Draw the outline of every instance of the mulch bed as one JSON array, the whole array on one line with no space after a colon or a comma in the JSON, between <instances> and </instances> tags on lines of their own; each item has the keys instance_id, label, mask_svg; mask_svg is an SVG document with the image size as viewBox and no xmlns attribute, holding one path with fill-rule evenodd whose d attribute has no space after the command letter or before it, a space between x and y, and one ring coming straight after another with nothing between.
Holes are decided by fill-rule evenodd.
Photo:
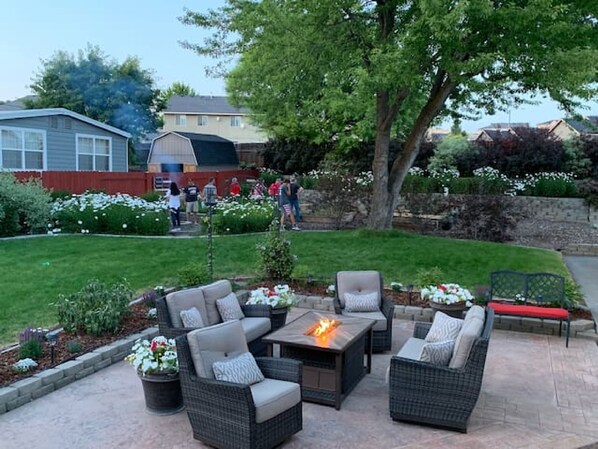
<instances>
[{"instance_id":1,"label":"mulch bed","mask_svg":"<svg viewBox=\"0 0 598 449\"><path fill-rule=\"evenodd\" d=\"M0 387L10 384L24 378L29 377L33 374L58 365L86 353L132 334L137 333L150 327L157 322L146 317L148 309L144 304L135 304L131 306L132 313L123 320L122 326L118 333L113 335L96 336L80 333L71 333L61 332L54 350L54 363L51 362L51 349L45 344L42 357L37 362L39 366L25 373L14 373L12 370L12 365L19 360L19 353L18 349L0 353ZM81 346L81 351L77 353L68 352L67 343L76 339Z\"/></svg>"},{"instance_id":2,"label":"mulch bed","mask_svg":"<svg viewBox=\"0 0 598 449\"><path fill-rule=\"evenodd\" d=\"M419 292L413 292L410 294L407 292L396 292L390 289L385 289L384 292L385 297L389 298L397 305L409 305L426 308L430 307L427 300L422 300ZM328 296L326 291L327 286L323 285L311 284L297 281L288 283L291 288L298 294L318 296ZM572 320L580 319L593 320L590 310L574 309L571 314ZM249 285L243 288L250 290L260 287L266 287L273 288L276 282L262 282Z\"/></svg>"}]
</instances>

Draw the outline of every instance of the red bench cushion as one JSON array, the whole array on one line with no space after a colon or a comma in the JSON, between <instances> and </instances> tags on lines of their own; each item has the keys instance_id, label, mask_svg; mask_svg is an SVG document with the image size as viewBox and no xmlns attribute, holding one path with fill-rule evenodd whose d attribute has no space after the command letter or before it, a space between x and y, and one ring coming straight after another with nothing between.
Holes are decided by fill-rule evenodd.
<instances>
[{"instance_id":1,"label":"red bench cushion","mask_svg":"<svg viewBox=\"0 0 598 449\"><path fill-rule=\"evenodd\" d=\"M494 302L489 302L488 306L494 310L496 314L510 315L514 315L534 317L554 319L568 319L570 313L566 310L561 308L552 308L528 305L517 305Z\"/></svg>"}]
</instances>

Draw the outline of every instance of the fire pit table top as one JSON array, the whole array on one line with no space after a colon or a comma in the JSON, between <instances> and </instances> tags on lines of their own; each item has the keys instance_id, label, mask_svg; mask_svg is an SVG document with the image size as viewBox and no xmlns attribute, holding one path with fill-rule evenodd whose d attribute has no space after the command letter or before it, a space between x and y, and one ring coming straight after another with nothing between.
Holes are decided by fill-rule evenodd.
<instances>
[{"instance_id":1,"label":"fire pit table top","mask_svg":"<svg viewBox=\"0 0 598 449\"><path fill-rule=\"evenodd\" d=\"M309 311L295 320L289 323L280 329L263 337L263 341L267 343L274 343L291 344L296 347L317 348L323 351L338 352L344 351L349 345L369 331L374 326L375 321L370 319L350 317L328 313ZM307 335L308 331L322 319L336 320L341 324L321 336Z\"/></svg>"}]
</instances>

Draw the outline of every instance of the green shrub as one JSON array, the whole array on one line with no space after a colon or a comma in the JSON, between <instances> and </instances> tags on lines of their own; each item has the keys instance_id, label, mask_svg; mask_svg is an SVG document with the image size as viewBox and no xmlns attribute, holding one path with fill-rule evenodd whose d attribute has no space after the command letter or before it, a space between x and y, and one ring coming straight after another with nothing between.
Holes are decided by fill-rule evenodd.
<instances>
[{"instance_id":1,"label":"green shrub","mask_svg":"<svg viewBox=\"0 0 598 449\"><path fill-rule=\"evenodd\" d=\"M29 358L33 360L39 360L43 353L43 348L42 344L39 340L33 339L20 344L19 353L19 358L24 359Z\"/></svg>"},{"instance_id":2,"label":"green shrub","mask_svg":"<svg viewBox=\"0 0 598 449\"><path fill-rule=\"evenodd\" d=\"M82 330L92 335L100 335L106 333L116 333L120 326L121 320L130 312L129 305L133 292L126 282L119 283L107 286L97 280L91 280L85 287L78 292L68 295L59 295L58 301L54 304L57 310L59 323L66 331L71 332Z\"/></svg>"},{"instance_id":3,"label":"green shrub","mask_svg":"<svg viewBox=\"0 0 598 449\"><path fill-rule=\"evenodd\" d=\"M187 264L182 268L178 271L177 284L182 287L189 287L197 285L205 284L209 279L207 267L205 263L195 262L197 263L193 263Z\"/></svg>"},{"instance_id":4,"label":"green shrub","mask_svg":"<svg viewBox=\"0 0 598 449\"><path fill-rule=\"evenodd\" d=\"M431 268L421 268L417 270L416 275L414 281L414 285L419 288L427 287L431 285L438 285L443 282L444 274L441 268L436 266Z\"/></svg>"},{"instance_id":5,"label":"green shrub","mask_svg":"<svg viewBox=\"0 0 598 449\"><path fill-rule=\"evenodd\" d=\"M404 182L403 186L402 191L408 193L439 193L442 187L441 182L436 178L429 177L417 175L407 175Z\"/></svg>"},{"instance_id":6,"label":"green shrub","mask_svg":"<svg viewBox=\"0 0 598 449\"><path fill-rule=\"evenodd\" d=\"M50 195L51 197L53 202L59 199L63 200L69 198L73 195L67 190L52 190L50 191Z\"/></svg>"},{"instance_id":7,"label":"green shrub","mask_svg":"<svg viewBox=\"0 0 598 449\"><path fill-rule=\"evenodd\" d=\"M284 238L279 228L279 224L278 220L273 220L269 228L269 231L264 240L257 245L258 253L258 259L260 268L266 278L281 281L289 280L293 271L295 263L295 258L291 253L290 246L290 242Z\"/></svg>"},{"instance_id":8,"label":"green shrub","mask_svg":"<svg viewBox=\"0 0 598 449\"><path fill-rule=\"evenodd\" d=\"M564 290L565 296L568 300L572 307L575 307L580 304L584 300L584 296L579 285L572 279L567 277L565 279L565 283Z\"/></svg>"},{"instance_id":9,"label":"green shrub","mask_svg":"<svg viewBox=\"0 0 598 449\"><path fill-rule=\"evenodd\" d=\"M587 180L580 185L579 191L584 197L589 204L594 207L598 208L598 181L592 180Z\"/></svg>"},{"instance_id":10,"label":"green shrub","mask_svg":"<svg viewBox=\"0 0 598 449\"><path fill-rule=\"evenodd\" d=\"M276 171L268 169L266 169L260 173L260 177L264 182L267 188L268 187L274 182L275 182L277 178L282 178L282 174Z\"/></svg>"},{"instance_id":11,"label":"green shrub","mask_svg":"<svg viewBox=\"0 0 598 449\"><path fill-rule=\"evenodd\" d=\"M227 201L219 202L214 211L213 220L213 232L221 234L238 234L254 232L263 232L267 230L270 223L277 214L277 208L275 202L269 199L259 200L242 199L238 201ZM204 217L205 225L207 225L208 217Z\"/></svg>"},{"instance_id":12,"label":"green shrub","mask_svg":"<svg viewBox=\"0 0 598 449\"><path fill-rule=\"evenodd\" d=\"M309 175L302 175L299 179L299 184L305 189L313 189L316 187L317 183L317 178L314 177Z\"/></svg>"},{"instance_id":13,"label":"green shrub","mask_svg":"<svg viewBox=\"0 0 598 449\"><path fill-rule=\"evenodd\" d=\"M81 342L77 339L72 339L67 342L66 347L70 354L71 353L79 353L83 350Z\"/></svg>"},{"instance_id":14,"label":"green shrub","mask_svg":"<svg viewBox=\"0 0 598 449\"><path fill-rule=\"evenodd\" d=\"M531 189L531 193L533 196L548 197L572 197L577 196L577 193L574 182L562 179L548 179L544 178L542 179L538 179L535 185Z\"/></svg>"},{"instance_id":15,"label":"green shrub","mask_svg":"<svg viewBox=\"0 0 598 449\"><path fill-rule=\"evenodd\" d=\"M0 236L10 236L28 232L39 232L45 229L49 221L52 201L50 193L42 187L40 180L32 178L25 182L19 182L13 174L4 172L0 174Z\"/></svg>"},{"instance_id":16,"label":"green shrub","mask_svg":"<svg viewBox=\"0 0 598 449\"><path fill-rule=\"evenodd\" d=\"M160 192L152 191L144 194L139 197L145 201L150 202L158 202L164 198L164 195Z\"/></svg>"}]
</instances>

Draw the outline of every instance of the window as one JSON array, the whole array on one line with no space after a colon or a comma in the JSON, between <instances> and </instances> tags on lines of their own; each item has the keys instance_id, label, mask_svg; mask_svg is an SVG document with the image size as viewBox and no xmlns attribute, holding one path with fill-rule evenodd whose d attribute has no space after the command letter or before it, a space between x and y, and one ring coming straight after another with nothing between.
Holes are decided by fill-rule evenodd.
<instances>
[{"instance_id":1,"label":"window","mask_svg":"<svg viewBox=\"0 0 598 449\"><path fill-rule=\"evenodd\" d=\"M230 122L230 126L233 127L241 127L241 117L239 116L231 116Z\"/></svg>"},{"instance_id":2,"label":"window","mask_svg":"<svg viewBox=\"0 0 598 449\"><path fill-rule=\"evenodd\" d=\"M19 128L0 128L0 167L11 170L42 170L44 167L45 135L45 131Z\"/></svg>"},{"instance_id":3,"label":"window","mask_svg":"<svg viewBox=\"0 0 598 449\"><path fill-rule=\"evenodd\" d=\"M179 126L186 126L187 118L187 116L185 115L176 115L175 120L175 124Z\"/></svg>"},{"instance_id":4,"label":"window","mask_svg":"<svg viewBox=\"0 0 598 449\"><path fill-rule=\"evenodd\" d=\"M200 115L197 119L197 125L200 126L207 126L208 124L208 116L204 115Z\"/></svg>"},{"instance_id":5,"label":"window","mask_svg":"<svg viewBox=\"0 0 598 449\"><path fill-rule=\"evenodd\" d=\"M77 169L81 171L89 171L93 170L100 171L110 171L111 139L106 137L83 135L77 134L77 160L78 164Z\"/></svg>"}]
</instances>

